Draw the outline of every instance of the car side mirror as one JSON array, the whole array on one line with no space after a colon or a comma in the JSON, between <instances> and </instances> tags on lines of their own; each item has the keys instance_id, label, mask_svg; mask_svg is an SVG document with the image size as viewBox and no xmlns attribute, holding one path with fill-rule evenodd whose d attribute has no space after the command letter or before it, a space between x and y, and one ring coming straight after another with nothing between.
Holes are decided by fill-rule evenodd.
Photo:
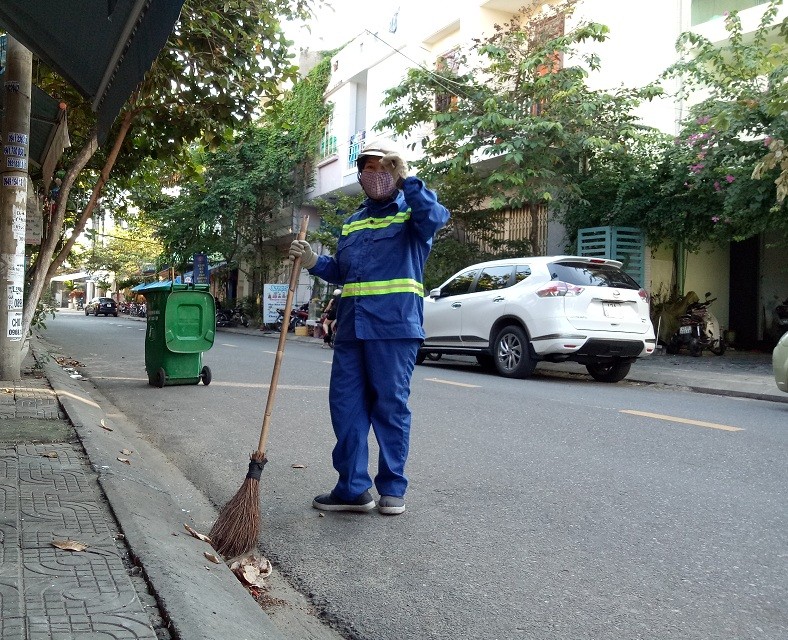
<instances>
[{"instance_id":1,"label":"car side mirror","mask_svg":"<svg viewBox=\"0 0 788 640\"><path fill-rule=\"evenodd\" d=\"M441 296L441 289L439 288L433 288L429 293L429 297L435 299L442 297Z\"/></svg>"}]
</instances>

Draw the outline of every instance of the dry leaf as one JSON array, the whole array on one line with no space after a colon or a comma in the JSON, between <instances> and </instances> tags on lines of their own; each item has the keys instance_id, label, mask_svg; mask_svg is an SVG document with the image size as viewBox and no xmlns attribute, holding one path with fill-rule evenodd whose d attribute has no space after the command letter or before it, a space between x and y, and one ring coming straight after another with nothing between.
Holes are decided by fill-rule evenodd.
<instances>
[{"instance_id":1,"label":"dry leaf","mask_svg":"<svg viewBox=\"0 0 788 640\"><path fill-rule=\"evenodd\" d=\"M198 532L191 527L185 523L184 528L194 537L210 544L212 540L207 536Z\"/></svg>"},{"instance_id":2,"label":"dry leaf","mask_svg":"<svg viewBox=\"0 0 788 640\"><path fill-rule=\"evenodd\" d=\"M257 568L250 565L245 565L242 570L242 576L247 583L254 586L256 582L260 575L260 573Z\"/></svg>"},{"instance_id":3,"label":"dry leaf","mask_svg":"<svg viewBox=\"0 0 788 640\"><path fill-rule=\"evenodd\" d=\"M269 577L273 570L270 561L265 557L258 558L254 556L249 556L233 563L230 568L241 581L248 586L263 588L265 587L265 578Z\"/></svg>"},{"instance_id":4,"label":"dry leaf","mask_svg":"<svg viewBox=\"0 0 788 640\"><path fill-rule=\"evenodd\" d=\"M293 464L292 463L291 468L298 469L302 469L306 468L306 465L300 464Z\"/></svg>"},{"instance_id":5,"label":"dry leaf","mask_svg":"<svg viewBox=\"0 0 788 640\"><path fill-rule=\"evenodd\" d=\"M132 451L127 449L123 449L119 452L122 454L126 456L130 455L134 452Z\"/></svg>"},{"instance_id":6,"label":"dry leaf","mask_svg":"<svg viewBox=\"0 0 788 640\"><path fill-rule=\"evenodd\" d=\"M3 388L3 392L8 394L12 394L13 393L13 389L9 388Z\"/></svg>"},{"instance_id":7,"label":"dry leaf","mask_svg":"<svg viewBox=\"0 0 788 640\"><path fill-rule=\"evenodd\" d=\"M129 459L121 457L117 457L117 460L128 465L132 464L131 463L129 460Z\"/></svg>"},{"instance_id":8,"label":"dry leaf","mask_svg":"<svg viewBox=\"0 0 788 640\"><path fill-rule=\"evenodd\" d=\"M205 558L212 562L217 564L221 564L221 560L215 555L209 552L204 552L204 554Z\"/></svg>"},{"instance_id":9,"label":"dry leaf","mask_svg":"<svg viewBox=\"0 0 788 640\"><path fill-rule=\"evenodd\" d=\"M58 458L58 453L53 451L49 451L51 452L47 452L40 454L44 457L51 458Z\"/></svg>"},{"instance_id":10,"label":"dry leaf","mask_svg":"<svg viewBox=\"0 0 788 640\"><path fill-rule=\"evenodd\" d=\"M106 425L104 419L101 419L100 424L100 426L104 429L108 431L112 431L114 430Z\"/></svg>"},{"instance_id":11,"label":"dry leaf","mask_svg":"<svg viewBox=\"0 0 788 640\"><path fill-rule=\"evenodd\" d=\"M59 549L72 551L79 552L83 551L87 549L87 545L77 541L71 540L55 540L51 542L51 545Z\"/></svg>"}]
</instances>

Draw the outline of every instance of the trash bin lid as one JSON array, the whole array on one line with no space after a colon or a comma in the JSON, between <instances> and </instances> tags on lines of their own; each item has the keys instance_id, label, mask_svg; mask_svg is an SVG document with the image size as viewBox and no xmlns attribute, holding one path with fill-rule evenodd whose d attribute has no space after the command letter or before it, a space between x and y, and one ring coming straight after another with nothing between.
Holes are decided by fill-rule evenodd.
<instances>
[{"instance_id":1,"label":"trash bin lid","mask_svg":"<svg viewBox=\"0 0 788 640\"><path fill-rule=\"evenodd\" d=\"M160 292L164 293L172 291L194 290L207 292L209 289L209 284L191 284L173 283L169 280L167 281L160 281L138 285L132 288L131 291L147 294L149 292Z\"/></svg>"},{"instance_id":2,"label":"trash bin lid","mask_svg":"<svg viewBox=\"0 0 788 640\"><path fill-rule=\"evenodd\" d=\"M164 314L164 322L165 340L168 350L177 353L195 353L209 350L213 345L215 337L215 302L213 296L206 290L196 290L192 287L183 286L182 290L176 287L167 298Z\"/></svg>"}]
</instances>

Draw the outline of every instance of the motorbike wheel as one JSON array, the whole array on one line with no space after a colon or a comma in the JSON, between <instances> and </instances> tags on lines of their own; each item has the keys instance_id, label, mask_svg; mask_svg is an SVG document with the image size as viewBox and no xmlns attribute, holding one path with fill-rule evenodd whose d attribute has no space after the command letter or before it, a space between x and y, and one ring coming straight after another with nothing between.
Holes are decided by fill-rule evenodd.
<instances>
[{"instance_id":1,"label":"motorbike wheel","mask_svg":"<svg viewBox=\"0 0 788 640\"><path fill-rule=\"evenodd\" d=\"M710 347L710 351L715 355L720 356L724 354L727 348L727 345L724 338L719 339L714 341Z\"/></svg>"},{"instance_id":2,"label":"motorbike wheel","mask_svg":"<svg viewBox=\"0 0 788 640\"><path fill-rule=\"evenodd\" d=\"M587 370L594 380L601 382L615 383L624 379L629 373L631 366L630 362L613 361L608 363L595 363L586 365Z\"/></svg>"},{"instance_id":3,"label":"motorbike wheel","mask_svg":"<svg viewBox=\"0 0 788 640\"><path fill-rule=\"evenodd\" d=\"M675 355L679 353L680 349L680 345L675 341L671 340L666 346L666 352L671 355Z\"/></svg>"},{"instance_id":4,"label":"motorbike wheel","mask_svg":"<svg viewBox=\"0 0 788 640\"><path fill-rule=\"evenodd\" d=\"M696 357L700 357L703 351L703 347L697 338L693 338L689 344L689 351L691 356Z\"/></svg>"}]
</instances>

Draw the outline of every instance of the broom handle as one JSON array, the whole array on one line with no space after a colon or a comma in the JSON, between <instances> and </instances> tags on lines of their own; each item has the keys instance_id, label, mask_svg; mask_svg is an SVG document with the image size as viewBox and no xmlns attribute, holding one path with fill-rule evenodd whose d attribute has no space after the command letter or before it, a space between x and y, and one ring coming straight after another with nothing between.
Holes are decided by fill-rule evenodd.
<instances>
[{"instance_id":1,"label":"broom handle","mask_svg":"<svg viewBox=\"0 0 788 640\"><path fill-rule=\"evenodd\" d=\"M301 261L300 256L293 261L283 319L275 359L262 426L258 447L255 453L264 454L269 432L270 421L277 389L279 375L285 347L288 330L289 320L292 309L295 290L300 276ZM308 226L309 216L303 215L297 240L305 240Z\"/></svg>"}]
</instances>

